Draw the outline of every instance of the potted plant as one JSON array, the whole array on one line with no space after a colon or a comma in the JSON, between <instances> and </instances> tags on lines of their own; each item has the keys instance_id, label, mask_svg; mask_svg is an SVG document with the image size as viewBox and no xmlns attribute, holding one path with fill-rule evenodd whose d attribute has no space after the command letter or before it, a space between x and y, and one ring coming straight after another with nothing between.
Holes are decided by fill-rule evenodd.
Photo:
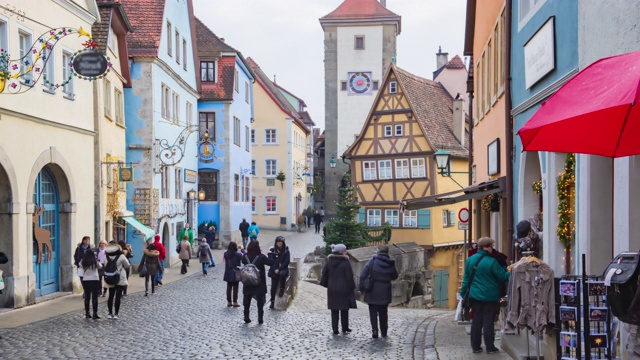
<instances>
[{"instance_id":1,"label":"potted plant","mask_svg":"<svg viewBox=\"0 0 640 360\"><path fill-rule=\"evenodd\" d=\"M286 177L285 173L281 170L280 170L276 177L277 180L281 182L281 186L283 189L283 184Z\"/></svg>"},{"instance_id":2,"label":"potted plant","mask_svg":"<svg viewBox=\"0 0 640 360\"><path fill-rule=\"evenodd\" d=\"M482 198L481 203L481 207L484 211L489 212L499 212L500 210L500 196L496 193L492 193L494 194L487 195Z\"/></svg>"}]
</instances>

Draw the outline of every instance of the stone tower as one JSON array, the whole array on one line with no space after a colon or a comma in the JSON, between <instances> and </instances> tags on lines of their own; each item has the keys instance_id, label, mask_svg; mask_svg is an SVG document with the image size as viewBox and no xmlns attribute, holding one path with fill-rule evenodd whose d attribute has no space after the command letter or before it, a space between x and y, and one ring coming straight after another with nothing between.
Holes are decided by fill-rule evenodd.
<instances>
[{"instance_id":1,"label":"stone tower","mask_svg":"<svg viewBox=\"0 0 640 360\"><path fill-rule=\"evenodd\" d=\"M319 19L324 32L325 96L325 197L324 201L326 213L329 217L336 213L335 203L338 199L338 189L343 176L349 169L349 165L342 162L341 156L352 143L361 130L389 65L396 56L396 41L401 29L401 17L389 10L377 0L346 0L333 11ZM335 158L336 168L330 168L331 158Z\"/></svg>"}]
</instances>

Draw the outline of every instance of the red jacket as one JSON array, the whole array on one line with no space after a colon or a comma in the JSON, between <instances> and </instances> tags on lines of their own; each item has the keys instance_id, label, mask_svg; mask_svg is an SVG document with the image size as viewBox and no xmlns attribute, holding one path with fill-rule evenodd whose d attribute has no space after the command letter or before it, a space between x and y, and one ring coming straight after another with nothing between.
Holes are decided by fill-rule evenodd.
<instances>
[{"instance_id":1,"label":"red jacket","mask_svg":"<svg viewBox=\"0 0 640 360\"><path fill-rule=\"evenodd\" d=\"M165 260L166 256L166 251L164 246L160 241L156 241L153 243L155 247L155 250L159 251L159 260Z\"/></svg>"}]
</instances>

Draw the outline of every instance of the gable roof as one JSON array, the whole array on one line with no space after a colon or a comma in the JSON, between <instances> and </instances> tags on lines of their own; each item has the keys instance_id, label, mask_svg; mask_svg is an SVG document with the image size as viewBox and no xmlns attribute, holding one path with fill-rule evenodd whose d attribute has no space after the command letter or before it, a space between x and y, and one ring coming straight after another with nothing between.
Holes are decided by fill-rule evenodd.
<instances>
[{"instance_id":1,"label":"gable roof","mask_svg":"<svg viewBox=\"0 0 640 360\"><path fill-rule=\"evenodd\" d=\"M128 61L128 55L126 41L126 36L132 29L128 18L122 5L116 0L97 0L96 3L98 6L101 21L94 24L91 30L92 37L97 44L97 50L106 54L109 39L109 35L118 37L120 42L117 49L111 49L118 53L118 59L120 63L120 73L125 80L123 86L128 88L132 86L130 76L130 71ZM110 29L113 29L113 33L110 33Z\"/></svg>"},{"instance_id":2,"label":"gable roof","mask_svg":"<svg viewBox=\"0 0 640 360\"><path fill-rule=\"evenodd\" d=\"M133 31L127 35L127 42L129 50L129 55L133 57L140 56L157 56L161 38L165 4L165 0L118 0L122 3L129 18Z\"/></svg>"},{"instance_id":3,"label":"gable roof","mask_svg":"<svg viewBox=\"0 0 640 360\"><path fill-rule=\"evenodd\" d=\"M440 68L433 72L433 78L435 79L445 68L448 69L465 69L466 71L466 65L465 65L463 60L457 55L456 55L444 65L440 67Z\"/></svg>"},{"instance_id":4,"label":"gable roof","mask_svg":"<svg viewBox=\"0 0 640 360\"><path fill-rule=\"evenodd\" d=\"M306 134L309 134L310 132L303 121L301 116L293 107L276 86L262 70L258 64L250 57L246 59L249 66L254 72L256 80L281 110L293 118L294 122L304 130Z\"/></svg>"},{"instance_id":5,"label":"gable roof","mask_svg":"<svg viewBox=\"0 0 640 360\"><path fill-rule=\"evenodd\" d=\"M281 91L284 92L293 97L301 103L302 107L306 107L307 106L303 99L300 98L294 94L289 91L285 89L281 86L275 82L274 81L274 85Z\"/></svg>"},{"instance_id":6,"label":"gable roof","mask_svg":"<svg viewBox=\"0 0 640 360\"><path fill-rule=\"evenodd\" d=\"M319 19L322 26L331 23L358 22L397 22L398 34L400 34L401 24L401 17L389 10L377 0L346 0L334 10L328 14Z\"/></svg>"},{"instance_id":7,"label":"gable roof","mask_svg":"<svg viewBox=\"0 0 640 360\"><path fill-rule=\"evenodd\" d=\"M230 52L237 53L237 50L227 44L220 38L196 16L195 21L196 40L198 49L198 54L201 59L205 59L212 58L216 59L220 57L223 52Z\"/></svg>"}]
</instances>

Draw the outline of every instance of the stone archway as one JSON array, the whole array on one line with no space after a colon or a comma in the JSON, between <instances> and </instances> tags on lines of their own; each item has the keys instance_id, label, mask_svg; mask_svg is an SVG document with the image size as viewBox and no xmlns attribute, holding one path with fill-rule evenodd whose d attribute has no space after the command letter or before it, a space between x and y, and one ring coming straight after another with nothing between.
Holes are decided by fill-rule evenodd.
<instances>
[{"instance_id":1,"label":"stone archway","mask_svg":"<svg viewBox=\"0 0 640 360\"><path fill-rule=\"evenodd\" d=\"M14 193L17 189L16 175L12 164L9 158L0 146L0 251L5 253L10 261L6 264L0 265L5 283L5 288L0 296L0 307L12 307L25 305L24 293L18 300L16 294L20 294L20 291L16 292L16 283L21 287L26 287L27 281L26 276L17 281L15 276L14 269L19 262L15 260L14 241L19 238L18 213L20 206L15 201L16 197Z\"/></svg>"},{"instance_id":2,"label":"stone archway","mask_svg":"<svg viewBox=\"0 0 640 360\"><path fill-rule=\"evenodd\" d=\"M519 194L518 210L517 217L514 221L516 223L522 220L527 220L542 213L542 198L543 194L536 194L532 188L534 182L542 180L542 174L539 153L537 152L523 152L521 160L521 184L518 190ZM549 186L549 184L544 185Z\"/></svg>"}]
</instances>

